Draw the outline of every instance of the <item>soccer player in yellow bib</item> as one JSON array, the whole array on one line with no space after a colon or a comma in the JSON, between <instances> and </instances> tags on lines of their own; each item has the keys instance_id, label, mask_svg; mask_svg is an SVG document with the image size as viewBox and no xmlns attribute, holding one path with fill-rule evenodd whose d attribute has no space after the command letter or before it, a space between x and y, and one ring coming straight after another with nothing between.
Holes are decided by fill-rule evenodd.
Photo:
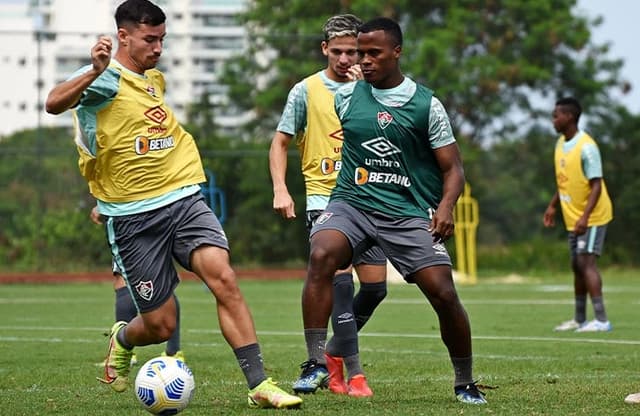
<instances>
[{"instance_id":1,"label":"soccer player in yellow bib","mask_svg":"<svg viewBox=\"0 0 640 416\"><path fill-rule=\"evenodd\" d=\"M561 134L556 143L554 160L557 189L544 214L543 221L545 227L555 226L556 205L560 203L564 223L568 233L568 238L574 281L575 311L573 319L563 322L554 328L557 331L596 332L612 330L605 309L602 291L602 279L595 261L602 251L607 225L613 218L611 201L604 180L600 152L594 139L577 127L582 110L580 103L573 97L558 99L552 114L554 129ZM587 322L586 315L587 294L591 298L595 319Z\"/></svg>"},{"instance_id":2,"label":"soccer player in yellow bib","mask_svg":"<svg viewBox=\"0 0 640 416\"><path fill-rule=\"evenodd\" d=\"M303 79L292 88L270 148L270 167L274 193L273 208L285 219L295 219L295 205L286 185L287 149L294 137L301 156L301 167L306 189L306 225L309 231L325 208L342 164L342 129L334 108L334 92L344 84L363 77L357 62L356 44L357 26L363 22L353 15L346 14L330 17L323 26L324 39L321 43L322 52L327 58L327 67ZM360 283L360 290L354 299L354 287L351 267L336 272L333 282L333 308L322 311L324 315L331 318L334 335L325 348L328 327L311 327L305 321L304 333L309 358L302 364L302 374L293 386L294 392L311 393L326 385L334 393L366 398L372 394L359 361L357 332L366 322L386 294L386 260L380 247L375 247L353 260ZM347 382L343 378L343 364L347 372Z\"/></svg>"},{"instance_id":3,"label":"soccer player in yellow bib","mask_svg":"<svg viewBox=\"0 0 640 416\"><path fill-rule=\"evenodd\" d=\"M113 60L111 56L112 42L108 36L101 36L91 50L91 63L51 90L46 101L46 111L56 115L73 107L77 126L76 142L80 156L79 166L97 203L99 213L104 216L108 239L114 259L131 292L140 314L129 322L118 321L112 327L103 380L118 392L126 391L133 347L160 343L169 339L176 326L176 305L173 291L180 281L173 260L197 275L208 287L215 298L219 325L225 339L232 348L249 387L247 400L250 407L271 408L292 408L301 406L301 398L287 393L266 376L252 316L237 283L234 271L230 266L228 241L219 221L206 203L199 186L206 178L194 138L178 122L172 110L165 103L165 84L163 74L155 68L160 58L166 33L165 13L149 0L126 0L119 5L115 13L118 47Z\"/></svg>"}]
</instances>

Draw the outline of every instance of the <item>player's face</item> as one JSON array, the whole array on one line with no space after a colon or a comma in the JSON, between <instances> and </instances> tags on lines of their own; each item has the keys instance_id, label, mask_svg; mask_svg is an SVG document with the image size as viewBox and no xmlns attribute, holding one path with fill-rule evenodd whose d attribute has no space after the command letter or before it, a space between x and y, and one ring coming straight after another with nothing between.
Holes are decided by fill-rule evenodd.
<instances>
[{"instance_id":1,"label":"player's face","mask_svg":"<svg viewBox=\"0 0 640 416\"><path fill-rule=\"evenodd\" d=\"M572 122L573 117L571 113L561 106L556 106L552 113L552 119L555 130L559 133L563 133L566 129Z\"/></svg>"},{"instance_id":2,"label":"player's face","mask_svg":"<svg viewBox=\"0 0 640 416\"><path fill-rule=\"evenodd\" d=\"M328 57L328 75L333 81L345 82L349 80L348 71L350 67L357 63L356 38L352 36L335 37L327 42L325 40L321 45L323 54Z\"/></svg>"},{"instance_id":3,"label":"player's face","mask_svg":"<svg viewBox=\"0 0 640 416\"><path fill-rule=\"evenodd\" d=\"M378 30L367 33L359 33L357 40L357 51L360 59L359 63L365 80L377 88L390 88L396 86L397 77L400 73L398 65L398 61L401 51L401 46L394 44L393 39L389 38L383 30Z\"/></svg>"},{"instance_id":4,"label":"player's face","mask_svg":"<svg viewBox=\"0 0 640 416\"><path fill-rule=\"evenodd\" d=\"M118 33L120 44L126 51L128 56L139 69L143 71L153 68L157 65L162 52L164 38L166 34L166 28L165 24L154 26L143 24L119 29Z\"/></svg>"}]
</instances>

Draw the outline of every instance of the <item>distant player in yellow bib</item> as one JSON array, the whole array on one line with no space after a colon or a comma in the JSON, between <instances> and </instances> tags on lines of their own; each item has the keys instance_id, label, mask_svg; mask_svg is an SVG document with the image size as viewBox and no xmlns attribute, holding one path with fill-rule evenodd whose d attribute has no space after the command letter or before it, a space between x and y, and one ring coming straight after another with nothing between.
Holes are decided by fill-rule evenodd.
<instances>
[{"instance_id":1,"label":"distant player in yellow bib","mask_svg":"<svg viewBox=\"0 0 640 416\"><path fill-rule=\"evenodd\" d=\"M554 158L557 189L544 214L543 222L547 228L555 225L556 205L560 203L563 218L567 231L572 267L574 274L575 315L573 319L566 321L555 327L555 331L597 332L602 331L609 331L613 328L606 315L602 292L602 279L596 264L597 257L601 254L606 232L607 225L613 218L611 201L603 177L601 158L597 143L585 132L577 128L582 109L578 101L573 98L563 98L557 101L552 116L555 130L561 135L556 144ZM587 295L590 296L595 316L595 320L587 321L586 316Z\"/></svg>"}]
</instances>

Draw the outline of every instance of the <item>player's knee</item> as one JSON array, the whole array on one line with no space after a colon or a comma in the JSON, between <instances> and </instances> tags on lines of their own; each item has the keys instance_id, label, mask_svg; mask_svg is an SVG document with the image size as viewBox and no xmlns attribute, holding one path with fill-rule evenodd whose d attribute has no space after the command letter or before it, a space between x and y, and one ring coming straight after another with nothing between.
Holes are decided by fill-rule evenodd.
<instances>
[{"instance_id":1,"label":"player's knee","mask_svg":"<svg viewBox=\"0 0 640 416\"><path fill-rule=\"evenodd\" d=\"M386 283L382 282L383 283L361 283L360 290L360 295L366 298L369 302L374 303L378 303L382 302L387 295L387 288Z\"/></svg>"},{"instance_id":2,"label":"player's knee","mask_svg":"<svg viewBox=\"0 0 640 416\"><path fill-rule=\"evenodd\" d=\"M228 267L221 271L215 276L204 280L205 282L218 301L230 302L232 303L242 299L242 295L237 282L237 278L235 273L231 267Z\"/></svg>"},{"instance_id":3,"label":"player's knee","mask_svg":"<svg viewBox=\"0 0 640 416\"><path fill-rule=\"evenodd\" d=\"M330 273L332 276L338 269L342 269L347 266L339 264L340 261L337 257L334 252L322 246L314 246L311 251L309 259L309 268L316 271Z\"/></svg>"},{"instance_id":4,"label":"player's knee","mask_svg":"<svg viewBox=\"0 0 640 416\"><path fill-rule=\"evenodd\" d=\"M151 335L155 343L158 343L166 341L170 338L174 331L176 326L175 320L162 320L162 321L147 323L146 327L148 331Z\"/></svg>"},{"instance_id":5,"label":"player's knee","mask_svg":"<svg viewBox=\"0 0 640 416\"><path fill-rule=\"evenodd\" d=\"M445 310L449 308L457 308L460 303L456 290L452 287L444 287L432 292L429 295L430 300L436 310Z\"/></svg>"}]
</instances>

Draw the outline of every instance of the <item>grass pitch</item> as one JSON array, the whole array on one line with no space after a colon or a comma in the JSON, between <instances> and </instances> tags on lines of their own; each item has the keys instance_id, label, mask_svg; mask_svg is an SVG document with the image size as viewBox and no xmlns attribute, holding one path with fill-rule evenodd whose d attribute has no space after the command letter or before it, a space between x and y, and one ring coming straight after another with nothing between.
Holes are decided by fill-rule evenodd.
<instances>
[{"instance_id":1,"label":"grass pitch","mask_svg":"<svg viewBox=\"0 0 640 416\"><path fill-rule=\"evenodd\" d=\"M389 294L360 335L361 359L375 397L367 400L332 395L326 390L305 397L304 407L295 414L324 415L628 415L640 413L640 407L622 403L627 393L640 391L640 333L638 324L640 291L639 272L604 271L605 304L615 330L609 333L581 334L552 332L554 325L572 317L573 303L571 276L516 279L481 279L477 286L457 286L471 320L474 346L475 375L481 383L497 388L486 391L489 405L480 407L458 404L453 397L451 364L439 336L437 318L416 287L404 284L390 285ZM101 334L109 329L113 320L113 291L109 283L46 285L0 285L0 414L22 415L147 415L137 402L131 390L119 395L95 380L103 371L94 364L102 360L108 340ZM177 291L182 309L182 347L196 380L196 394L183 415L237 415L274 414L281 411L249 410L246 404L246 385L232 353L219 331L213 299L200 283L183 281ZM253 313L268 373L288 390L300 372L298 366L306 358L300 308L301 281L259 281L242 280L240 284ZM164 346L156 345L136 349L140 363L161 353Z\"/></svg>"}]
</instances>

